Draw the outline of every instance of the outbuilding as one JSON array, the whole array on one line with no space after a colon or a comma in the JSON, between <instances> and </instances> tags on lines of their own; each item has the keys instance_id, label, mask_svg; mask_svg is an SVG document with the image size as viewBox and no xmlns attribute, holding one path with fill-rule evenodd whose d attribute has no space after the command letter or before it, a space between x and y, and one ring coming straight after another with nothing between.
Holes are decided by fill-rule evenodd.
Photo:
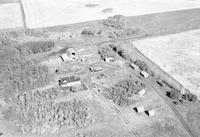
<instances>
[{"instance_id":1,"label":"outbuilding","mask_svg":"<svg viewBox=\"0 0 200 137\"><path fill-rule=\"evenodd\" d=\"M141 113L145 111L144 108L144 106L137 106L139 107L135 107L134 109L137 113Z\"/></svg>"},{"instance_id":2,"label":"outbuilding","mask_svg":"<svg viewBox=\"0 0 200 137\"><path fill-rule=\"evenodd\" d=\"M141 71L141 73L140 73L143 77L147 78L149 75L146 71Z\"/></svg>"},{"instance_id":3,"label":"outbuilding","mask_svg":"<svg viewBox=\"0 0 200 137\"><path fill-rule=\"evenodd\" d=\"M143 97L146 93L147 91L144 89L142 89L138 91L137 94L141 97Z\"/></svg>"},{"instance_id":4,"label":"outbuilding","mask_svg":"<svg viewBox=\"0 0 200 137\"><path fill-rule=\"evenodd\" d=\"M91 72L98 72L102 70L102 67L98 66L90 66L89 68Z\"/></svg>"},{"instance_id":5,"label":"outbuilding","mask_svg":"<svg viewBox=\"0 0 200 137\"><path fill-rule=\"evenodd\" d=\"M147 110L146 113L148 116L154 116L155 114L155 110L153 109L149 109L151 110Z\"/></svg>"},{"instance_id":6,"label":"outbuilding","mask_svg":"<svg viewBox=\"0 0 200 137\"><path fill-rule=\"evenodd\" d=\"M70 54L75 56L76 54L75 50L72 48L68 48L67 50L69 53Z\"/></svg>"},{"instance_id":7,"label":"outbuilding","mask_svg":"<svg viewBox=\"0 0 200 137\"><path fill-rule=\"evenodd\" d=\"M107 62L113 62L114 60L114 58L112 57L106 57L105 60L105 62L109 63Z\"/></svg>"},{"instance_id":8,"label":"outbuilding","mask_svg":"<svg viewBox=\"0 0 200 137\"><path fill-rule=\"evenodd\" d=\"M137 64L131 63L130 66L131 67L135 70L139 70L139 66L135 65Z\"/></svg>"},{"instance_id":9,"label":"outbuilding","mask_svg":"<svg viewBox=\"0 0 200 137\"><path fill-rule=\"evenodd\" d=\"M62 61L66 61L70 60L68 55L65 53L61 55L60 56L62 60Z\"/></svg>"},{"instance_id":10,"label":"outbuilding","mask_svg":"<svg viewBox=\"0 0 200 137\"><path fill-rule=\"evenodd\" d=\"M62 87L69 87L77 85L80 85L82 83L80 78L75 76L68 76L70 77L65 77L60 79L59 81L59 85Z\"/></svg>"}]
</instances>

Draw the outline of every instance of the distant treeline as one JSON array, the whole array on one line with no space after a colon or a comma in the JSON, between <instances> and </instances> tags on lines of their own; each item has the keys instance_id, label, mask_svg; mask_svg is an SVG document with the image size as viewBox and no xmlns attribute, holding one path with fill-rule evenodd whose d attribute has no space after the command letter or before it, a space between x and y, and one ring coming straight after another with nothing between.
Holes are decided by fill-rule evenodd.
<instances>
[{"instance_id":1,"label":"distant treeline","mask_svg":"<svg viewBox=\"0 0 200 137\"><path fill-rule=\"evenodd\" d=\"M23 45L19 45L17 48L20 52L21 55L25 56L29 55L34 54L45 52L52 50L53 47L54 49L55 43L54 41L31 41L29 42L23 43Z\"/></svg>"}]
</instances>

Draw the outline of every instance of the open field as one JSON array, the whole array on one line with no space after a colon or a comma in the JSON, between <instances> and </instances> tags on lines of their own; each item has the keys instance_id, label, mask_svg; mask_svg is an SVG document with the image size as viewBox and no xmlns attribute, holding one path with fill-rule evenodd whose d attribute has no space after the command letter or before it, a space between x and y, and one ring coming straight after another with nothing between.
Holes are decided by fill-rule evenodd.
<instances>
[{"instance_id":1,"label":"open field","mask_svg":"<svg viewBox=\"0 0 200 137\"><path fill-rule=\"evenodd\" d=\"M0 3L0 29L14 28L23 27L23 23L21 14L20 5L17 3L11 3L5 4L1 4L1 1Z\"/></svg>"},{"instance_id":2,"label":"open field","mask_svg":"<svg viewBox=\"0 0 200 137\"><path fill-rule=\"evenodd\" d=\"M15 3L19 1L17 0L0 0L0 4L13 3Z\"/></svg>"},{"instance_id":3,"label":"open field","mask_svg":"<svg viewBox=\"0 0 200 137\"><path fill-rule=\"evenodd\" d=\"M61 0L57 1L53 0L22 0L24 6L25 12L27 19L27 26L31 28L43 27L59 25L76 23L94 20L104 19L110 16L114 15L119 14L127 16L132 16L163 12L179 10L195 8L200 8L200 2L196 0L167 0L126 0L128 1L120 0L108 0L110 1L102 0L93 1L91 0L85 0L81 1L75 0L67 0L69 1ZM123 10L128 9L130 10Z\"/></svg>"},{"instance_id":4,"label":"open field","mask_svg":"<svg viewBox=\"0 0 200 137\"><path fill-rule=\"evenodd\" d=\"M200 42L199 40L200 30L193 30L195 31L191 31L172 35L161 37L154 38L150 38L145 40L134 41L133 43L140 51L154 62L157 64L165 71L191 91L191 92L195 94L199 97L200 95L200 63L199 65L200 59L200 45L199 47Z\"/></svg>"}]
</instances>

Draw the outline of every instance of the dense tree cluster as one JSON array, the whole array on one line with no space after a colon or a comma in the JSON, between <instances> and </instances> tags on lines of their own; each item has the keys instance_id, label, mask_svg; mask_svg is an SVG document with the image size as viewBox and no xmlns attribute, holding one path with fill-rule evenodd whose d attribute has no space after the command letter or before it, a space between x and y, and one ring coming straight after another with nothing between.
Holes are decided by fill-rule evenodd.
<instances>
[{"instance_id":1,"label":"dense tree cluster","mask_svg":"<svg viewBox=\"0 0 200 137\"><path fill-rule=\"evenodd\" d=\"M108 27L111 27L115 29L122 29L126 28L126 20L125 16L120 15L116 15L112 17L108 17L108 19L105 19L103 22L104 25Z\"/></svg>"},{"instance_id":2,"label":"dense tree cluster","mask_svg":"<svg viewBox=\"0 0 200 137\"><path fill-rule=\"evenodd\" d=\"M97 30L93 28L86 28L82 30L81 34L84 35L89 36L93 36L102 34L103 31L101 30Z\"/></svg>"},{"instance_id":3,"label":"dense tree cluster","mask_svg":"<svg viewBox=\"0 0 200 137\"><path fill-rule=\"evenodd\" d=\"M10 121L14 121L16 125L20 127L23 132L27 132L38 133L42 134L47 132L51 132L52 129L56 130L53 132L59 131L62 129L67 129L76 127L80 127L84 126L90 122L90 116L89 118L88 108L86 103L82 101L74 99L70 101L65 101L56 103L52 101L47 101L45 102L40 100L40 101L31 100L27 97L29 96L24 96L23 101L22 99L18 100L16 105L4 110L3 113L4 118L5 118Z\"/></svg>"},{"instance_id":4,"label":"dense tree cluster","mask_svg":"<svg viewBox=\"0 0 200 137\"><path fill-rule=\"evenodd\" d=\"M109 32L109 36L107 37L112 38L123 37L131 35L134 35L138 34L139 30L140 29L135 29L137 30L130 28L125 28L125 29L111 30L113 31Z\"/></svg>"},{"instance_id":5,"label":"dense tree cluster","mask_svg":"<svg viewBox=\"0 0 200 137\"><path fill-rule=\"evenodd\" d=\"M110 47L102 47L102 48L98 50L98 54L100 55L103 60L104 60L108 57L113 57L114 58L115 57L115 53L113 51Z\"/></svg>"},{"instance_id":6,"label":"dense tree cluster","mask_svg":"<svg viewBox=\"0 0 200 137\"><path fill-rule=\"evenodd\" d=\"M155 74L144 61L138 59L133 63L136 64L138 66L139 66L140 69L147 72L152 76L155 76Z\"/></svg>"},{"instance_id":7,"label":"dense tree cluster","mask_svg":"<svg viewBox=\"0 0 200 137\"><path fill-rule=\"evenodd\" d=\"M45 52L52 50L53 47L54 49L55 43L54 41L28 41L30 42L22 43L24 44L17 47L20 52L23 56L27 56L28 55L40 53Z\"/></svg>"},{"instance_id":8,"label":"dense tree cluster","mask_svg":"<svg viewBox=\"0 0 200 137\"><path fill-rule=\"evenodd\" d=\"M198 98L194 95L190 93L183 94L182 95L180 91L175 89L171 89L171 90L166 92L166 95L170 98L175 101L178 101L183 102L185 100L186 101L195 102L197 99Z\"/></svg>"},{"instance_id":9,"label":"dense tree cluster","mask_svg":"<svg viewBox=\"0 0 200 137\"><path fill-rule=\"evenodd\" d=\"M174 103L177 104L179 102L187 101L194 102L198 99L197 98L195 95L191 94L189 90L187 92L189 93L183 94L182 95L181 91L175 88L171 85L165 81L163 80L159 80L161 81L157 81L159 85L166 89L166 96L175 101Z\"/></svg>"},{"instance_id":10,"label":"dense tree cluster","mask_svg":"<svg viewBox=\"0 0 200 137\"><path fill-rule=\"evenodd\" d=\"M140 69L144 71L148 71L149 70L149 66L143 61L138 59L133 63L136 64L138 66L139 66Z\"/></svg>"},{"instance_id":11,"label":"dense tree cluster","mask_svg":"<svg viewBox=\"0 0 200 137\"><path fill-rule=\"evenodd\" d=\"M138 32L138 30L133 29L129 27L128 28L127 22L125 16L120 15L116 15L112 17L108 17L108 19L106 19L103 21L103 25L104 25L112 30L113 31L110 31L109 37L112 38L127 36L130 35L139 33Z\"/></svg>"},{"instance_id":12,"label":"dense tree cluster","mask_svg":"<svg viewBox=\"0 0 200 137\"><path fill-rule=\"evenodd\" d=\"M33 61L27 60L22 56L20 54L18 50L14 48L10 47L2 47L0 50L0 59L1 57L0 64L0 83L5 86L2 87L4 87L1 93L1 98L7 101L12 100L12 98L16 93L20 93L29 90L45 85L50 82L50 76L48 72L48 67L36 64Z\"/></svg>"},{"instance_id":13,"label":"dense tree cluster","mask_svg":"<svg viewBox=\"0 0 200 137\"><path fill-rule=\"evenodd\" d=\"M120 44L110 44L109 47L111 47L117 54L123 58L128 60L131 61L132 61L132 59L130 55L123 49L121 48Z\"/></svg>"},{"instance_id":14,"label":"dense tree cluster","mask_svg":"<svg viewBox=\"0 0 200 137\"><path fill-rule=\"evenodd\" d=\"M145 84L138 81L127 79L129 80L123 80L118 83L112 87L107 89L106 90L103 94L106 98L110 99L115 103L121 106L130 104L132 102L131 97L141 89L146 87Z\"/></svg>"}]
</instances>

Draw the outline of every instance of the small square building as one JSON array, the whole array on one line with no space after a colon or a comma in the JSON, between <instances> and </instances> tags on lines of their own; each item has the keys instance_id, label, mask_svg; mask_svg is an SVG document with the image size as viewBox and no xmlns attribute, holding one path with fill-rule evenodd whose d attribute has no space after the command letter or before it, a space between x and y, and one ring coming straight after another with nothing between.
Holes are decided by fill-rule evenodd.
<instances>
[{"instance_id":1,"label":"small square building","mask_svg":"<svg viewBox=\"0 0 200 137\"><path fill-rule=\"evenodd\" d=\"M105 58L105 62L108 62L106 63L110 62L114 62L114 58L112 57L107 57Z\"/></svg>"},{"instance_id":2,"label":"small square building","mask_svg":"<svg viewBox=\"0 0 200 137\"><path fill-rule=\"evenodd\" d=\"M156 113L154 109L149 109L151 110L147 110L146 113L146 114L151 117L156 115L154 114Z\"/></svg>"},{"instance_id":3,"label":"small square building","mask_svg":"<svg viewBox=\"0 0 200 137\"><path fill-rule=\"evenodd\" d=\"M132 68L135 70L139 70L139 66L135 65L137 64L131 63L130 66Z\"/></svg>"},{"instance_id":4,"label":"small square building","mask_svg":"<svg viewBox=\"0 0 200 137\"><path fill-rule=\"evenodd\" d=\"M145 71L142 71L140 74L144 77L146 78L150 75Z\"/></svg>"},{"instance_id":5,"label":"small square building","mask_svg":"<svg viewBox=\"0 0 200 137\"><path fill-rule=\"evenodd\" d=\"M146 93L147 91L144 89L142 89L138 91L137 94L141 97L143 97Z\"/></svg>"},{"instance_id":6,"label":"small square building","mask_svg":"<svg viewBox=\"0 0 200 137\"><path fill-rule=\"evenodd\" d=\"M139 107L135 107L134 109L137 113L141 113L145 111L144 106L137 106Z\"/></svg>"}]
</instances>

